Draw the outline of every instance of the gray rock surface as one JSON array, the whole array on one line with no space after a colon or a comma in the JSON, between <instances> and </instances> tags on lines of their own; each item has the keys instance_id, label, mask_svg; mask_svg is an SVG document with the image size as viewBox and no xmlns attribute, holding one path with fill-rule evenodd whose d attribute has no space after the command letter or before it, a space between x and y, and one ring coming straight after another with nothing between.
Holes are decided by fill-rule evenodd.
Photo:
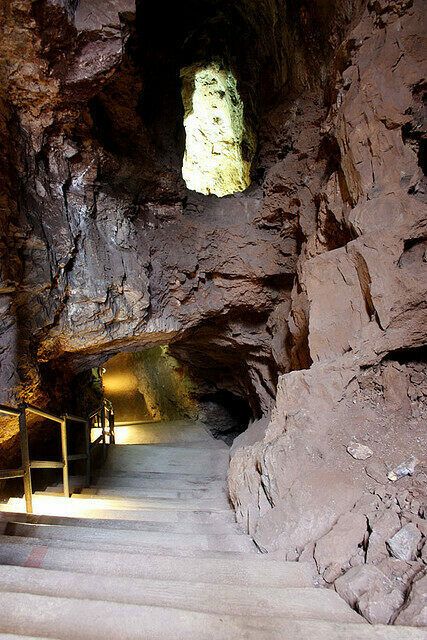
<instances>
[{"instance_id":1,"label":"gray rock surface","mask_svg":"<svg viewBox=\"0 0 427 640\"><path fill-rule=\"evenodd\" d=\"M415 560L418 554L418 547L423 536L414 523L409 523L403 527L391 538L387 540L387 545L392 555L396 558L401 560L410 561Z\"/></svg>"}]
</instances>

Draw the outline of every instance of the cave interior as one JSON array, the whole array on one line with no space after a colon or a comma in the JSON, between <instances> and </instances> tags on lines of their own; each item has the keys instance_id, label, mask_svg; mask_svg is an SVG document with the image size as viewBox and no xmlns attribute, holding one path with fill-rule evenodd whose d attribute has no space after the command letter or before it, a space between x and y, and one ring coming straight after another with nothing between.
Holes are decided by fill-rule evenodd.
<instances>
[{"instance_id":1,"label":"cave interior","mask_svg":"<svg viewBox=\"0 0 427 640\"><path fill-rule=\"evenodd\" d=\"M0 291L0 402L14 407L25 401L58 414L90 415L106 395L114 404L118 430L129 425L195 423L203 426L227 462L227 495L239 526L253 539L257 550L290 562L308 563L320 585L336 592L372 624L427 625L422 604L426 586L427 390L426 345L427 256L425 156L426 130L422 0L160 0L22 0L2 3L0 17L5 28L0 44ZM30 452L49 461L57 458L61 443L42 420L29 420ZM0 467L15 468L20 459L18 422L0 416ZM20 481L0 481L3 499L22 493ZM40 470L35 487L43 491L52 481L52 474ZM70 437L70 448L77 451L81 436ZM404 538L405 550L396 551L396 535Z\"/></svg>"}]
</instances>

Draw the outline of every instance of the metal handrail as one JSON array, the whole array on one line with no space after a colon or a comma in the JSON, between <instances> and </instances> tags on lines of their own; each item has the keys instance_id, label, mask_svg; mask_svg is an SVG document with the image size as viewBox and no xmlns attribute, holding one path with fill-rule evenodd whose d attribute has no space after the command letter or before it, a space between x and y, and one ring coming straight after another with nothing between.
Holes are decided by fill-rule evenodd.
<instances>
[{"instance_id":1,"label":"metal handrail","mask_svg":"<svg viewBox=\"0 0 427 640\"><path fill-rule=\"evenodd\" d=\"M62 423L63 420L64 419L55 415L42 410L32 405L27 403L22 403L24 404L20 405L30 412L34 414L44 418L58 423Z\"/></svg>"},{"instance_id":2,"label":"metal handrail","mask_svg":"<svg viewBox=\"0 0 427 640\"><path fill-rule=\"evenodd\" d=\"M115 443L114 426L114 413L111 403L104 400L100 408L86 419L70 414L65 414L61 417L47 412L27 403L22 403L18 409L0 404L0 414L18 417L19 421L20 446L21 450L21 468L0 470L0 480L22 477L24 485L24 493L27 513L32 513L32 492L31 469L62 469L63 475L63 491L65 497L70 497L69 478L69 462L79 460L86 460L86 482L89 486L91 482L91 457L92 451L98 444L102 444L105 458L108 445ZM26 412L45 418L60 425L61 437L61 461L53 461L31 460L29 453L29 444ZM85 439L85 449L84 453L68 455L67 425L70 421L84 425ZM99 426L102 428L101 436L91 443L91 430Z\"/></svg>"},{"instance_id":3,"label":"metal handrail","mask_svg":"<svg viewBox=\"0 0 427 640\"><path fill-rule=\"evenodd\" d=\"M90 415L88 420L89 446L90 451L94 450L96 447L101 446L102 448L104 460L106 459L109 444L115 444L114 415L114 411L111 402L107 401L104 399L100 407ZM93 442L91 439L91 433L92 429L100 429L101 433Z\"/></svg>"},{"instance_id":4,"label":"metal handrail","mask_svg":"<svg viewBox=\"0 0 427 640\"><path fill-rule=\"evenodd\" d=\"M20 410L9 407L5 405L0 404L0 413L3 414L15 416L19 416L20 414Z\"/></svg>"}]
</instances>

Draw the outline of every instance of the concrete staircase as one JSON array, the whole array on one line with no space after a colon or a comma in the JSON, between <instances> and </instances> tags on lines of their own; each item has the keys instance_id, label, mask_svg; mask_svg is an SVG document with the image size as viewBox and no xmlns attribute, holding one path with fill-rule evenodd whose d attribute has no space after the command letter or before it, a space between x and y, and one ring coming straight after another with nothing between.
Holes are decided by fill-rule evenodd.
<instances>
[{"instance_id":1,"label":"concrete staircase","mask_svg":"<svg viewBox=\"0 0 427 640\"><path fill-rule=\"evenodd\" d=\"M181 423L117 427L118 445L110 447L109 457L95 486L79 492L80 479L73 478L74 495L68 500L60 496L60 484L34 496L34 515L25 515L23 499L12 499L0 507L0 638L53 638L59 640L243 640L422 640L423 630L400 627L370 626L333 591L314 588L309 565L280 561L259 553L250 538L238 528L228 501L226 483L229 449L198 424Z\"/></svg>"}]
</instances>

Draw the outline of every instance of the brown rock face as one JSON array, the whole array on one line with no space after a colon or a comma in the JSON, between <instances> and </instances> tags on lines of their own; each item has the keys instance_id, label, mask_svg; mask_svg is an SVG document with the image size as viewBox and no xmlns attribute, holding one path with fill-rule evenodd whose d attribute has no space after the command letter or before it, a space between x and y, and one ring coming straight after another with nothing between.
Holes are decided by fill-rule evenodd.
<instances>
[{"instance_id":1,"label":"brown rock face","mask_svg":"<svg viewBox=\"0 0 427 640\"><path fill-rule=\"evenodd\" d=\"M426 561L426 462L427 224L425 186L423 0L300 2L216 0L177 2L65 0L5 0L0 9L0 136L0 402L16 402L20 397L47 406L73 405L73 378L120 352L138 352L164 344L191 378L207 422L215 417L218 431L227 431L222 411L232 397L245 400L254 421L233 443L229 479L230 493L238 515L261 549L292 559L311 560L324 585L343 584L342 593L371 620L402 623L422 621L422 571ZM184 138L180 69L218 62L233 71L248 125L259 137L248 190L222 199L188 192L181 176ZM393 557L386 542L408 526L418 541L409 560ZM3 458L13 450L16 427L2 424ZM387 474L409 459L417 461L412 472L393 482ZM365 459L347 453L359 444L373 453ZM364 569L376 575L374 592L366 588Z\"/></svg>"},{"instance_id":2,"label":"brown rock face","mask_svg":"<svg viewBox=\"0 0 427 640\"><path fill-rule=\"evenodd\" d=\"M417 507L426 503L426 395L413 381L425 388L427 276L425 259L426 235L425 183L422 173L422 145L420 99L424 80L417 23L421 7L415 3L369 3L364 15L341 46L336 59L336 83L330 91L330 107L323 124L316 163L304 168L308 193L302 188L290 190L294 206L304 205L296 217L304 237L288 319L287 353L292 366L312 367L280 376L275 407L269 424L253 425L233 443L229 490L239 515L263 550L279 553L290 559L311 559L328 585L354 565L377 564L386 583L398 576L396 582L351 602L372 622L409 621L408 617L397 615L407 596L406 586L423 567L419 545L406 551L412 568L406 571L389 562L391 552L385 542L406 525L421 538L425 533L425 510ZM404 476L394 485L387 476L392 469L412 456L420 461L412 479ZM370 461L354 460L346 450L354 442L373 451ZM322 179L315 175L325 154L329 161ZM295 175L295 168L288 172L284 160L281 181ZM309 217L310 206L316 206L316 216ZM290 196L280 199L290 209Z\"/></svg>"}]
</instances>

